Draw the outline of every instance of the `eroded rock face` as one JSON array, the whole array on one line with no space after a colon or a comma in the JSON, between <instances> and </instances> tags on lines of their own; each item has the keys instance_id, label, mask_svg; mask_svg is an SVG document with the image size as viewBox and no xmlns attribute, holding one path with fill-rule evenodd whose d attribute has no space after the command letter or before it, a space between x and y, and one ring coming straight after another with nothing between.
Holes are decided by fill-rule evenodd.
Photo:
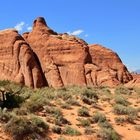
<instances>
[{"instance_id":1,"label":"eroded rock face","mask_svg":"<svg viewBox=\"0 0 140 140\"><path fill-rule=\"evenodd\" d=\"M0 70L1 74L0 76L0 80L8 80L12 81L26 85L30 87L34 87L35 88L44 86L44 82L42 77L41 70L38 65L35 57L33 52L30 47L18 33L16 30L12 30L10 29L8 30L0 31Z\"/></svg>"},{"instance_id":2,"label":"eroded rock face","mask_svg":"<svg viewBox=\"0 0 140 140\"><path fill-rule=\"evenodd\" d=\"M140 88L140 74L132 74L133 78L134 79L125 84L125 86L131 88L136 87Z\"/></svg>"},{"instance_id":3,"label":"eroded rock face","mask_svg":"<svg viewBox=\"0 0 140 140\"><path fill-rule=\"evenodd\" d=\"M106 85L113 86L117 85L121 83L126 83L131 80L132 80L132 76L131 75L128 71L124 64L122 62L118 55L114 52L113 51L102 46L97 44L93 44L95 45L89 45L89 55L90 55L92 60L92 64L86 64L85 66L85 70L88 71L86 75L89 78L87 79L92 79L87 81L91 86L92 84L90 81L92 81L93 82L93 85Z\"/></svg>"},{"instance_id":4,"label":"eroded rock face","mask_svg":"<svg viewBox=\"0 0 140 140\"><path fill-rule=\"evenodd\" d=\"M1 81L5 79L15 81L27 85L31 87L41 87L47 85L51 87L59 87L71 85L92 86L101 86L99 85L108 86L113 86L117 85L121 83L126 83L132 79L131 75L121 61L117 54L110 50L99 45L89 45L84 41L74 36L71 36L66 33L62 34L57 33L48 27L43 17L39 17L34 21L33 25L33 29L31 32L27 32L22 35L22 38L16 31L10 30L0 32L0 54L1 52L0 66L2 73L0 77Z\"/></svg>"},{"instance_id":5,"label":"eroded rock face","mask_svg":"<svg viewBox=\"0 0 140 140\"><path fill-rule=\"evenodd\" d=\"M66 34L58 34L49 28L44 20L44 18L39 18L34 21L33 30L32 32L28 34L28 38L26 39L27 41L30 45L39 58L42 68L44 74L48 82L49 86L56 87L60 87L66 85L86 85L86 80L84 74L84 65L86 61L88 53L87 50L87 44L83 41L73 36L70 36Z\"/></svg>"}]
</instances>

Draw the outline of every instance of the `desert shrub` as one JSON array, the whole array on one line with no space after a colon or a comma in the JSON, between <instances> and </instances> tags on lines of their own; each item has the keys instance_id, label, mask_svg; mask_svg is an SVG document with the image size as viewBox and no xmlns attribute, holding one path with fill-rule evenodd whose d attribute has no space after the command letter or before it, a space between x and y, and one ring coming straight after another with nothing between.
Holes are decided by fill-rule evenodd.
<instances>
[{"instance_id":1,"label":"desert shrub","mask_svg":"<svg viewBox=\"0 0 140 140\"><path fill-rule=\"evenodd\" d=\"M79 102L75 99L71 98L67 100L66 103L73 106L80 106Z\"/></svg>"},{"instance_id":2,"label":"desert shrub","mask_svg":"<svg viewBox=\"0 0 140 140\"><path fill-rule=\"evenodd\" d=\"M130 114L126 116L126 121L130 123L135 124L135 120L137 119L137 116L132 114Z\"/></svg>"},{"instance_id":3,"label":"desert shrub","mask_svg":"<svg viewBox=\"0 0 140 140\"><path fill-rule=\"evenodd\" d=\"M90 116L89 113L88 109L84 107L80 108L78 110L78 116L81 116L86 117Z\"/></svg>"},{"instance_id":4,"label":"desert shrub","mask_svg":"<svg viewBox=\"0 0 140 140\"><path fill-rule=\"evenodd\" d=\"M61 134L62 129L60 128L62 127L57 126L53 126L52 128L52 132L59 134Z\"/></svg>"},{"instance_id":5,"label":"desert shrub","mask_svg":"<svg viewBox=\"0 0 140 140\"><path fill-rule=\"evenodd\" d=\"M84 134L87 135L91 135L96 132L90 127L86 127L84 131Z\"/></svg>"},{"instance_id":6,"label":"desert shrub","mask_svg":"<svg viewBox=\"0 0 140 140\"><path fill-rule=\"evenodd\" d=\"M72 98L72 96L71 92L67 91L69 90L63 89L58 89L57 92L57 97L63 99L65 101Z\"/></svg>"},{"instance_id":7,"label":"desert shrub","mask_svg":"<svg viewBox=\"0 0 140 140\"><path fill-rule=\"evenodd\" d=\"M0 80L0 87L2 87L6 86L10 84L10 81L6 80Z\"/></svg>"},{"instance_id":8,"label":"desert shrub","mask_svg":"<svg viewBox=\"0 0 140 140\"><path fill-rule=\"evenodd\" d=\"M94 99L97 103L98 99L98 95L97 91L90 88L85 88L85 89L81 95L81 98L86 97L90 99Z\"/></svg>"},{"instance_id":9,"label":"desert shrub","mask_svg":"<svg viewBox=\"0 0 140 140\"><path fill-rule=\"evenodd\" d=\"M87 127L91 125L91 123L89 119L84 119L80 118L77 120L81 123L78 125L85 127Z\"/></svg>"},{"instance_id":10,"label":"desert shrub","mask_svg":"<svg viewBox=\"0 0 140 140\"><path fill-rule=\"evenodd\" d=\"M28 117L21 117L15 116L13 117L9 120L7 124L5 124L4 129L7 132L12 135L12 137L16 140L22 140L26 137L30 136L31 135L40 135L40 136L44 134L48 130L49 126L43 121L40 118L36 117L26 118Z\"/></svg>"},{"instance_id":11,"label":"desert shrub","mask_svg":"<svg viewBox=\"0 0 140 140\"><path fill-rule=\"evenodd\" d=\"M42 95L38 93L35 93L32 95L31 96L28 100L29 101L26 101L23 105L26 109L27 107L27 111L28 110L31 112L35 112L43 110L43 106L47 105L51 106L52 104L51 105L49 98L48 100L44 94Z\"/></svg>"},{"instance_id":12,"label":"desert shrub","mask_svg":"<svg viewBox=\"0 0 140 140\"><path fill-rule=\"evenodd\" d=\"M82 98L81 98L84 103L90 105L96 102L92 99L90 99L88 98L83 96Z\"/></svg>"},{"instance_id":13,"label":"desert shrub","mask_svg":"<svg viewBox=\"0 0 140 140\"><path fill-rule=\"evenodd\" d=\"M122 115L130 115L137 116L137 110L135 108L129 107L124 106L119 104L115 104L117 105L114 105L113 109L115 114Z\"/></svg>"},{"instance_id":14,"label":"desert shrub","mask_svg":"<svg viewBox=\"0 0 140 140\"><path fill-rule=\"evenodd\" d=\"M125 122L126 122L126 118L122 117L116 117L115 120L116 123L121 124Z\"/></svg>"},{"instance_id":15,"label":"desert shrub","mask_svg":"<svg viewBox=\"0 0 140 140\"><path fill-rule=\"evenodd\" d=\"M7 111L7 109L5 107L4 109L0 108L0 122L3 123L7 123L11 118L13 114Z\"/></svg>"},{"instance_id":16,"label":"desert shrub","mask_svg":"<svg viewBox=\"0 0 140 140\"><path fill-rule=\"evenodd\" d=\"M129 102L128 102L126 98L122 96L119 95L114 98L116 104L120 104L126 106L127 106L131 103Z\"/></svg>"},{"instance_id":17,"label":"desert shrub","mask_svg":"<svg viewBox=\"0 0 140 140\"><path fill-rule=\"evenodd\" d=\"M101 92L104 94L111 95L111 91L108 89L110 88L104 87L102 89L101 87Z\"/></svg>"},{"instance_id":18,"label":"desert shrub","mask_svg":"<svg viewBox=\"0 0 140 140\"><path fill-rule=\"evenodd\" d=\"M102 99L104 101L110 101L113 97L113 95L112 95L110 90L108 88L104 87L105 88L101 88L99 91L100 95L99 93L100 97L100 99Z\"/></svg>"},{"instance_id":19,"label":"desert shrub","mask_svg":"<svg viewBox=\"0 0 140 140\"><path fill-rule=\"evenodd\" d=\"M60 109L55 107L45 106L44 107L44 111L48 114L49 114L53 117L57 117L62 116L62 113Z\"/></svg>"},{"instance_id":20,"label":"desert shrub","mask_svg":"<svg viewBox=\"0 0 140 140\"><path fill-rule=\"evenodd\" d=\"M26 108L22 107L18 108L16 108L11 111L17 115L21 116L24 115L28 115L29 113Z\"/></svg>"},{"instance_id":21,"label":"desert shrub","mask_svg":"<svg viewBox=\"0 0 140 140\"><path fill-rule=\"evenodd\" d=\"M66 88L70 93L73 93L71 94L78 96L76 95L81 95L83 92L83 90L86 90L84 89L88 87L85 87L81 86L83 87L79 86L70 86Z\"/></svg>"},{"instance_id":22,"label":"desert shrub","mask_svg":"<svg viewBox=\"0 0 140 140\"><path fill-rule=\"evenodd\" d=\"M122 86L118 86L115 90L116 95L117 94L121 94L130 95L132 93L131 90L126 87Z\"/></svg>"},{"instance_id":23,"label":"desert shrub","mask_svg":"<svg viewBox=\"0 0 140 140\"><path fill-rule=\"evenodd\" d=\"M61 103L61 108L66 109L71 109L71 105L67 103L63 103L62 105Z\"/></svg>"},{"instance_id":24,"label":"desert shrub","mask_svg":"<svg viewBox=\"0 0 140 140\"><path fill-rule=\"evenodd\" d=\"M113 129L109 128L101 128L98 132L97 134L98 136L99 137L103 140L120 140L121 139L117 132Z\"/></svg>"},{"instance_id":25,"label":"desert shrub","mask_svg":"<svg viewBox=\"0 0 140 140\"><path fill-rule=\"evenodd\" d=\"M96 123L105 122L106 120L106 116L103 114L99 112L96 112L92 117L91 121L94 123Z\"/></svg>"},{"instance_id":26,"label":"desert shrub","mask_svg":"<svg viewBox=\"0 0 140 140\"><path fill-rule=\"evenodd\" d=\"M78 136L82 134L77 130L71 127L67 126L63 129L63 134L73 136Z\"/></svg>"},{"instance_id":27,"label":"desert shrub","mask_svg":"<svg viewBox=\"0 0 140 140\"><path fill-rule=\"evenodd\" d=\"M112 129L113 129L112 125L107 121L103 121L105 122L100 122L98 123L99 127L103 128Z\"/></svg>"},{"instance_id":28,"label":"desert shrub","mask_svg":"<svg viewBox=\"0 0 140 140\"><path fill-rule=\"evenodd\" d=\"M140 125L137 125L133 128L135 128L135 130L140 131Z\"/></svg>"},{"instance_id":29,"label":"desert shrub","mask_svg":"<svg viewBox=\"0 0 140 140\"><path fill-rule=\"evenodd\" d=\"M62 116L59 116L55 118L55 124L61 126L65 124L70 124L70 123L67 119Z\"/></svg>"}]
</instances>

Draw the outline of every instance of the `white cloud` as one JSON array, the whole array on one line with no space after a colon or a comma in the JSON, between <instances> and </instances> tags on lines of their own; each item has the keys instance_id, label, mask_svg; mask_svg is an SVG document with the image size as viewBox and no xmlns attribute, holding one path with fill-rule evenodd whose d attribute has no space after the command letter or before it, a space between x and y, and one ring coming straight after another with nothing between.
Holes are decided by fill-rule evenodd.
<instances>
[{"instance_id":1,"label":"white cloud","mask_svg":"<svg viewBox=\"0 0 140 140\"><path fill-rule=\"evenodd\" d=\"M79 29L77 30L76 30L72 32L66 32L70 35L79 35L84 32L83 30Z\"/></svg>"},{"instance_id":2,"label":"white cloud","mask_svg":"<svg viewBox=\"0 0 140 140\"><path fill-rule=\"evenodd\" d=\"M32 27L30 26L26 28L28 29L26 30L31 31L32 29Z\"/></svg>"},{"instance_id":3,"label":"white cloud","mask_svg":"<svg viewBox=\"0 0 140 140\"><path fill-rule=\"evenodd\" d=\"M21 21L23 22L18 23L14 28L19 31L22 31L25 24L25 22Z\"/></svg>"}]
</instances>

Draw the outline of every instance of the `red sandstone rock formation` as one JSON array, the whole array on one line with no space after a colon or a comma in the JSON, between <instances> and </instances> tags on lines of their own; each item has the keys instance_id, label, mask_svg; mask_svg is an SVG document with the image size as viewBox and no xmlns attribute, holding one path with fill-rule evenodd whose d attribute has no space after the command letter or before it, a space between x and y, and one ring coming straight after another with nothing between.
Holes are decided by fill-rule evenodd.
<instances>
[{"instance_id":1,"label":"red sandstone rock formation","mask_svg":"<svg viewBox=\"0 0 140 140\"><path fill-rule=\"evenodd\" d=\"M34 55L33 52L30 47L18 33L16 30L12 30L10 29L8 30L0 31L0 74L0 80L9 80L24 84L30 87L34 87L34 88L38 87L42 87L44 84L43 78L42 77L41 70L38 65Z\"/></svg>"},{"instance_id":2,"label":"red sandstone rock formation","mask_svg":"<svg viewBox=\"0 0 140 140\"><path fill-rule=\"evenodd\" d=\"M134 79L125 84L125 86L132 88L135 87L139 87L140 89L140 74L132 74L133 78Z\"/></svg>"},{"instance_id":3,"label":"red sandstone rock formation","mask_svg":"<svg viewBox=\"0 0 140 140\"><path fill-rule=\"evenodd\" d=\"M132 80L132 76L131 75L128 71L124 64L122 62L118 55L114 52L113 51L102 46L97 44L93 45L89 45L89 53L91 57L92 61L92 66L91 64L85 65L85 67L86 71L90 71L88 70L92 71L88 73L87 77L90 77L87 79L92 79L90 80L88 80L90 85L92 85L91 81L93 82L93 85L106 85L113 86L117 85L121 83L126 83L131 80Z\"/></svg>"},{"instance_id":4,"label":"red sandstone rock formation","mask_svg":"<svg viewBox=\"0 0 140 140\"><path fill-rule=\"evenodd\" d=\"M32 32L28 34L28 37L26 37L27 42L29 43L32 48L39 58L43 72L49 85L50 86L54 87L58 87L66 85L86 85L86 81L84 73L84 64L86 63L87 55L88 55L87 48L87 44L83 41L73 36L70 36L66 34L58 34L52 30L47 26L45 21L44 18L39 18L34 21L33 30Z\"/></svg>"},{"instance_id":5,"label":"red sandstone rock formation","mask_svg":"<svg viewBox=\"0 0 140 140\"><path fill-rule=\"evenodd\" d=\"M0 51L2 59L0 61L2 74L3 73L0 77L1 80L6 79L18 82L33 87L41 87L47 84L52 87L60 87L69 85L94 86L105 85L109 86L113 86L117 85L121 83L126 83L132 79L131 75L121 61L117 54L110 50L99 45L89 45L84 41L74 36L71 36L66 33L62 34L57 33L48 27L43 17L39 17L34 21L33 25L33 29L31 32L27 32L23 34L23 38L15 31L2 31L0 34ZM5 72L6 67L9 71ZM9 54L5 55L7 50ZM8 75L10 70L10 76Z\"/></svg>"}]
</instances>

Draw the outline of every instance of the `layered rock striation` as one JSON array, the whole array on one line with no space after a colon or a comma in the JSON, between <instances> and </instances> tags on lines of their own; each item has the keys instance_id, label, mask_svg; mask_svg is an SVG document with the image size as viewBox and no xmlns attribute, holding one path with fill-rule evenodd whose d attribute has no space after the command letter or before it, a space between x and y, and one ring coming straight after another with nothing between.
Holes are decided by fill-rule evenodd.
<instances>
[{"instance_id":1,"label":"layered rock striation","mask_svg":"<svg viewBox=\"0 0 140 140\"><path fill-rule=\"evenodd\" d=\"M34 21L33 25L33 29L31 32L27 32L22 35L22 37L14 30L1 31L0 34L0 65L1 73L0 79L2 80L6 79L21 83L31 87L44 87L42 86L59 87L72 85L91 86L115 86L122 83L126 83L133 79L125 66L122 62L118 55L109 49L96 44L94 45L88 45L85 41L74 36L71 36L66 33L62 34L57 33L48 27L43 17L39 17ZM5 70L7 68L8 72Z\"/></svg>"}]
</instances>

